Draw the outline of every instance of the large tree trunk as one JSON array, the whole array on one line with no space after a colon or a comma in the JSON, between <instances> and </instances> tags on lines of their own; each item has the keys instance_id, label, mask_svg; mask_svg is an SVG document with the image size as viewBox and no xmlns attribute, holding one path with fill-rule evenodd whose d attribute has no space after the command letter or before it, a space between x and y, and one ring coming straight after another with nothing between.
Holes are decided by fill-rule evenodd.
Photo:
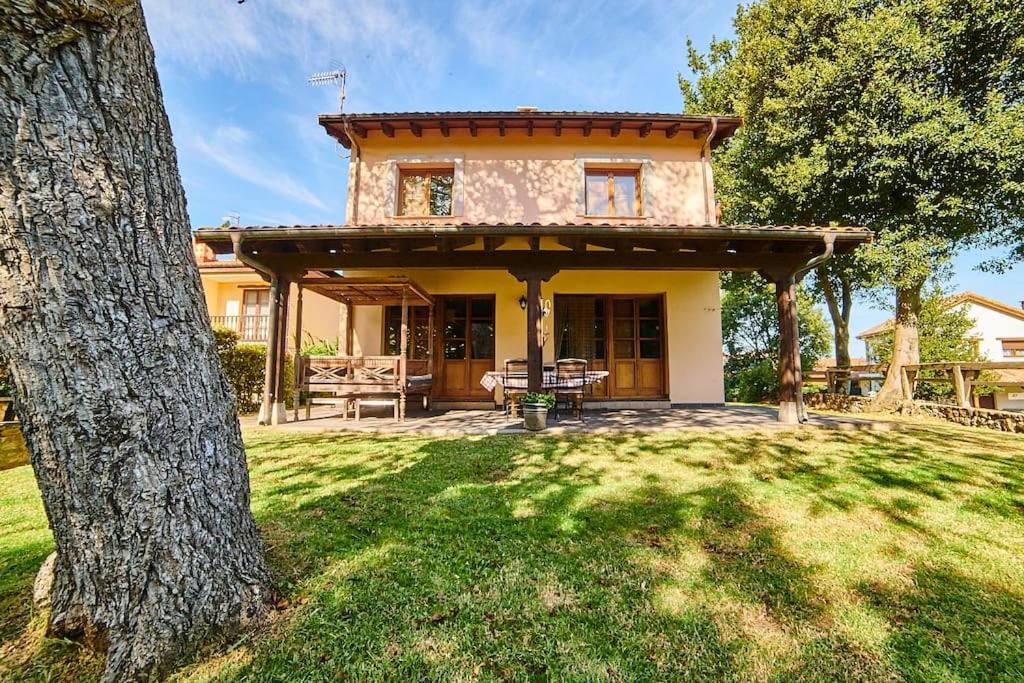
<instances>
[{"instance_id":1,"label":"large tree trunk","mask_svg":"<svg viewBox=\"0 0 1024 683\"><path fill-rule=\"evenodd\" d=\"M817 274L833 326L836 368L850 367L851 357L849 348L850 340L850 318L852 310L852 284L848 275L841 271L837 276L840 291L837 292L830 278L827 267L823 265L818 268ZM836 388L839 393L847 393L849 388L849 380L838 383Z\"/></svg>"},{"instance_id":2,"label":"large tree trunk","mask_svg":"<svg viewBox=\"0 0 1024 683\"><path fill-rule=\"evenodd\" d=\"M921 308L921 286L909 289L897 289L896 294L896 313L894 321L894 332L892 356L883 385L873 402L878 407L887 409L897 406L903 399L902 368L907 365L919 363L919 341L918 320Z\"/></svg>"},{"instance_id":3,"label":"large tree trunk","mask_svg":"<svg viewBox=\"0 0 1024 683\"><path fill-rule=\"evenodd\" d=\"M6 1L0 11L0 285L0 342L9 363L23 429L57 549L53 583L51 632L59 635L80 633L90 643L107 649L106 680L132 680L165 673L175 657L199 639L233 630L264 611L270 592L262 542L250 512L248 475L232 394L219 365L190 244L189 226L174 148L140 4L137 0L67 0L46 2Z\"/></svg>"}]
</instances>

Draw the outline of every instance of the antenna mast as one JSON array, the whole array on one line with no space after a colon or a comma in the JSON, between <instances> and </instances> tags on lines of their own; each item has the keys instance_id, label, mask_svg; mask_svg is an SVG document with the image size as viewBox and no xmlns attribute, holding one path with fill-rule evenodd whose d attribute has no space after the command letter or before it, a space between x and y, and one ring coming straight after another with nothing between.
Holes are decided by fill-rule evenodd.
<instances>
[{"instance_id":1,"label":"antenna mast","mask_svg":"<svg viewBox=\"0 0 1024 683\"><path fill-rule=\"evenodd\" d=\"M308 80L309 85L314 86L336 85L339 89L339 114L343 111L345 96L345 90L347 74L346 70L343 66L342 68L328 71L318 72L312 75Z\"/></svg>"}]
</instances>

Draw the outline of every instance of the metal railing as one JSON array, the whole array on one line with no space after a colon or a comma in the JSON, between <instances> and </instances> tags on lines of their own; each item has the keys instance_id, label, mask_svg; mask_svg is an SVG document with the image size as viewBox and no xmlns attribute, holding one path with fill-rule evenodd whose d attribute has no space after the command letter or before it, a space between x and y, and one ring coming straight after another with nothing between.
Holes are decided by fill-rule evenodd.
<instances>
[{"instance_id":1,"label":"metal railing","mask_svg":"<svg viewBox=\"0 0 1024 683\"><path fill-rule=\"evenodd\" d=\"M267 340L269 316L261 315L242 315L240 316L211 316L211 324L215 327L220 327L232 330L239 334L239 340L245 342L263 342Z\"/></svg>"}]
</instances>

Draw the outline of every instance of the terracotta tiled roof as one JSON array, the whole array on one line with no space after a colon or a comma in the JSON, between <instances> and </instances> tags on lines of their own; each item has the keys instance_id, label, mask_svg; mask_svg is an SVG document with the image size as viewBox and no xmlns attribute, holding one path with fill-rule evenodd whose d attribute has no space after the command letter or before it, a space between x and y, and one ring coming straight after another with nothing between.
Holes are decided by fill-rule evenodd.
<instances>
[{"instance_id":1,"label":"terracotta tiled roof","mask_svg":"<svg viewBox=\"0 0 1024 683\"><path fill-rule=\"evenodd\" d=\"M398 132L419 137L425 129L439 130L447 137L455 129L469 130L474 137L481 130L497 131L502 137L510 130L524 131L531 136L536 131L548 131L560 136L564 130L582 131L586 137L594 131L603 130L614 136L630 132L644 138L656 132L668 138L685 139L680 133L686 131L690 140L711 138L712 147L731 136L743 123L742 118L734 115L700 115L676 113L607 112L585 111L544 111L531 109L510 111L385 112L320 114L318 120L328 133L346 147L351 145L350 133L365 141L371 134L392 137Z\"/></svg>"},{"instance_id":2,"label":"terracotta tiled roof","mask_svg":"<svg viewBox=\"0 0 1024 683\"><path fill-rule=\"evenodd\" d=\"M1000 385L1019 386L1024 386L1024 367L1017 369L1003 369L989 370L985 371L986 375L991 374L997 378L996 383Z\"/></svg>"},{"instance_id":3,"label":"terracotta tiled roof","mask_svg":"<svg viewBox=\"0 0 1024 683\"><path fill-rule=\"evenodd\" d=\"M827 369L836 367L836 358L832 357L820 359L816 362L813 369L816 371L823 371ZM863 365L867 363L866 358L860 357L853 357L849 360L851 365Z\"/></svg>"},{"instance_id":4,"label":"terracotta tiled roof","mask_svg":"<svg viewBox=\"0 0 1024 683\"><path fill-rule=\"evenodd\" d=\"M1024 320L1024 309L969 291L965 291L944 298L942 304L944 310L948 310L965 303L971 303L991 309L1019 319ZM893 330L894 320L890 318L857 334L857 339L865 339Z\"/></svg>"},{"instance_id":5,"label":"terracotta tiled roof","mask_svg":"<svg viewBox=\"0 0 1024 683\"><path fill-rule=\"evenodd\" d=\"M351 231L393 229L427 230L436 229L443 231L454 229L485 229L490 228L516 230L536 228L603 228L648 231L655 236L659 230L681 230L685 229L727 232L744 232L815 233L830 232L861 235L871 233L865 228L846 226L783 225L749 224L720 225L663 223L655 224L637 221L616 223L606 222L564 223L466 222L456 223L445 221L415 223L404 222L366 225L330 224L313 224L245 226L240 228L230 228L221 226L199 228L206 234L236 230L256 232L271 230L296 230L323 231L346 230Z\"/></svg>"}]
</instances>

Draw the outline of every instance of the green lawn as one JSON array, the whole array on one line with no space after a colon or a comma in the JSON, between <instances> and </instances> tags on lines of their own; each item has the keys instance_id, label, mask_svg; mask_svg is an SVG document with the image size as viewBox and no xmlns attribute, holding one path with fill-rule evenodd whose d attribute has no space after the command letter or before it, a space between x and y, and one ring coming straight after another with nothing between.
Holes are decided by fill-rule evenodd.
<instances>
[{"instance_id":1,"label":"green lawn","mask_svg":"<svg viewBox=\"0 0 1024 683\"><path fill-rule=\"evenodd\" d=\"M180 680L816 680L1022 680L1024 674L1024 438L924 423L895 432L700 432L651 436L484 437L455 440L318 434L283 436L264 431L247 433L257 518L267 538L272 566L287 603L265 627L229 648L214 649L178 671ZM52 546L30 471L21 467L0 473L0 650L12 679L95 678L99 663L70 644L41 638L42 618L29 609L31 577Z\"/></svg>"}]
</instances>

